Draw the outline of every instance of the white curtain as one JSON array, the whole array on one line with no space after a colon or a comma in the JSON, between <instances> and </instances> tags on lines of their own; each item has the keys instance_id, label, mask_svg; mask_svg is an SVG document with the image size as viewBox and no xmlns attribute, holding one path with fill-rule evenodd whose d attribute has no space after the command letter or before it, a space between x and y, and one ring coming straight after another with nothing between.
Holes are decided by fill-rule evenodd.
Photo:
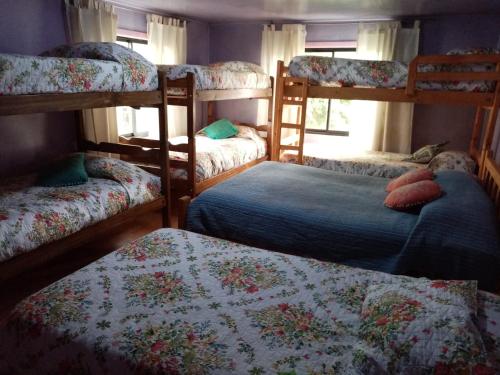
<instances>
[{"instance_id":1,"label":"white curtain","mask_svg":"<svg viewBox=\"0 0 500 375\"><path fill-rule=\"evenodd\" d=\"M186 21L182 21L177 19L155 15L147 15L148 33L148 44L150 47L154 63L160 65L185 64L187 59L187 32ZM187 124L186 119L186 107L169 106L167 111L169 127L169 137L186 135Z\"/></svg>"},{"instance_id":2,"label":"white curtain","mask_svg":"<svg viewBox=\"0 0 500 375\"><path fill-rule=\"evenodd\" d=\"M281 31L276 30L275 25L265 25L262 33L261 52L261 65L266 73L277 79L277 73L276 69L278 60L283 60L287 66L294 56L305 54L306 29L305 25L297 24L288 24L283 26ZM268 102L261 100L259 104L258 117L258 124L263 124L267 123L268 113ZM284 111L283 117L283 121L290 122L296 122L297 118L297 111L295 107L287 106ZM287 132L283 132L281 136L288 136Z\"/></svg>"},{"instance_id":3,"label":"white curtain","mask_svg":"<svg viewBox=\"0 0 500 375\"><path fill-rule=\"evenodd\" d=\"M69 38L72 43L85 42L112 42L116 41L117 17L112 6L99 0L66 0L66 12ZM86 138L95 142L118 142L118 134L116 116L116 110L112 108L84 110L83 112L85 135Z\"/></svg>"},{"instance_id":4,"label":"white curtain","mask_svg":"<svg viewBox=\"0 0 500 375\"><path fill-rule=\"evenodd\" d=\"M407 153L411 153L411 144L413 113L413 104L361 101L356 101L353 107L353 119L350 131L351 144L357 149ZM402 29L400 22L381 22L379 23L359 23L358 31L357 58L368 60L399 60L408 62L418 53L419 26L417 21L413 29Z\"/></svg>"}]
</instances>

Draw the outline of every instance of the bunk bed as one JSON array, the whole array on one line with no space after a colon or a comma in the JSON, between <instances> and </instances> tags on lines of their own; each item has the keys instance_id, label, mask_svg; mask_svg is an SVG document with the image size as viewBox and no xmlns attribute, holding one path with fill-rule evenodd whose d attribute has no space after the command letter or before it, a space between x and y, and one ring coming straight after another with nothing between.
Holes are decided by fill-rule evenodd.
<instances>
[{"instance_id":1,"label":"bunk bed","mask_svg":"<svg viewBox=\"0 0 500 375\"><path fill-rule=\"evenodd\" d=\"M497 228L500 211L500 168L494 161L494 156L490 149L500 97L500 56L439 56L435 57L418 57L417 61L427 63L495 61L497 73L432 73L419 73L416 78L426 80L492 80L496 85L491 92L431 91L415 89L415 79L405 90L384 88L328 87L309 85L306 78L284 77L283 63L279 64L273 152L276 161L281 151L293 150L301 154L307 97L315 97L390 100L435 103L473 104L478 106L471 146L471 154L479 165L479 178L459 171L441 171L436 173L436 181L446 193L443 197L414 212L397 212L384 207L385 187L389 180L385 178L343 174L317 168L273 162L264 163L202 194L189 205L189 198L184 198L181 213L187 212L187 217L179 220L189 230L276 251L293 253L379 271L437 278L477 279L482 288L493 290L497 289L500 252ZM298 124L280 123L283 104L301 106ZM301 131L298 142L293 145L278 145L281 127ZM485 109L492 111L486 124L480 118ZM410 69L410 77L417 71Z\"/></svg>"},{"instance_id":2,"label":"bunk bed","mask_svg":"<svg viewBox=\"0 0 500 375\"><path fill-rule=\"evenodd\" d=\"M369 61L345 59L338 59L310 56L298 56L291 60L290 67L285 67L283 60L278 62L278 71L273 138L273 160L278 160L284 151L296 152L296 161L302 165L303 159L307 98L316 98L402 102L421 104L437 104L473 106L477 108L468 154L477 162L480 176L484 173L485 160L490 152L500 99L500 53L480 53L474 49L470 51L453 51L450 55L416 56L407 67L404 63L392 61ZM298 106L299 110L296 123L283 123L282 118L284 105ZM282 129L296 130L296 137L282 145ZM483 134L481 129L486 111L489 111L486 127ZM482 149L478 148L478 143L482 143Z\"/></svg>"},{"instance_id":3,"label":"bunk bed","mask_svg":"<svg viewBox=\"0 0 500 375\"><path fill-rule=\"evenodd\" d=\"M3 249L2 260L0 264L0 280L2 284L16 276L34 269L75 248L97 238L104 237L110 231L134 220L139 216L162 210L163 227L170 226L168 155L166 104L167 100L167 76L134 52L113 43L81 43L55 49L42 57L0 54L0 116L69 111L75 111L78 139L78 151L112 154L127 154L161 166L157 172L160 178L147 173L119 160L115 163L110 159L96 158L93 166L102 167L101 174L113 174L111 168L117 165L123 168L115 172L122 175L115 179L111 176L99 176L108 178L109 195L117 192L116 181L112 187L110 179L120 182L120 177L124 177L129 185L136 176L128 177L122 173L136 173L142 182L131 187L136 190L135 201L128 202L99 220L94 220L79 230L55 240L45 240L41 245L33 249ZM160 141L157 148L145 149L141 147L107 142L95 143L84 139L82 110L117 106L150 107L159 109L159 127ZM19 193L8 188L3 196L11 195L21 202L32 191L40 194L40 189L28 188ZM107 190L94 179L88 183L96 185L91 194ZM120 194L125 194L122 189L132 188L122 183ZM77 194L89 193L82 191L73 191ZM54 192L43 191L53 197ZM67 200L66 196L61 196L61 201ZM145 165L146 172L151 170ZM99 207L105 211L108 207ZM145 194L149 189L152 194ZM98 207L103 203L96 202Z\"/></svg>"},{"instance_id":4,"label":"bunk bed","mask_svg":"<svg viewBox=\"0 0 500 375\"><path fill-rule=\"evenodd\" d=\"M211 64L209 67L193 65L159 66L161 70L167 73L168 104L174 106L183 106L187 108L187 137L177 137L169 140L171 176L173 189L183 194L195 196L208 188L261 162L270 159L271 145L271 131L273 96L273 78L265 74L259 67L249 63L235 62ZM207 102L207 124L211 123L215 120L214 111L214 102L224 100L240 100L243 99L268 99L268 125L258 125L235 123L247 136L242 134L240 139L216 140L212 141L195 133L194 109L197 102ZM121 143L146 147L157 147L158 141L150 139L135 137L120 137ZM224 149L232 149L233 154L227 155L228 163L217 159L221 157L224 159ZM242 138L247 139L247 145L237 145L236 141L244 142ZM215 155L210 154L210 149L217 149ZM238 155L238 146L242 146L240 151L244 156ZM225 164L225 166L214 168L218 164ZM249 148L253 149L249 152L242 152ZM200 143L197 150L196 139ZM260 138L266 137L265 143ZM226 142L221 147L217 145Z\"/></svg>"}]
</instances>

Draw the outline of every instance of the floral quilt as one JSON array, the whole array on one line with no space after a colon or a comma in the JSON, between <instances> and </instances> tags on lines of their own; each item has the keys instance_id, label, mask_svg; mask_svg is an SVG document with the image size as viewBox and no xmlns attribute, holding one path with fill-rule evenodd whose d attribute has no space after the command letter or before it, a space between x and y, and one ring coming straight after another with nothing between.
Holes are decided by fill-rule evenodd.
<instances>
[{"instance_id":1,"label":"floral quilt","mask_svg":"<svg viewBox=\"0 0 500 375\"><path fill-rule=\"evenodd\" d=\"M441 153L436 156L427 164L421 164L402 160L409 156L406 154L375 151L367 151L348 154L337 154L321 155L310 150L304 149L303 164L308 166L330 170L346 174L366 175L378 177L391 178L397 177L409 171L424 168L428 168L435 172L446 170L456 170L465 172L471 174L475 172L476 164L466 153L457 151L446 151ZM286 153L281 156L281 162L297 163L297 158L296 154Z\"/></svg>"},{"instance_id":2,"label":"floral quilt","mask_svg":"<svg viewBox=\"0 0 500 375\"><path fill-rule=\"evenodd\" d=\"M89 373L206 374L360 374L391 373L409 361L413 374L441 373L492 374L500 372L500 297L476 290L475 283L435 281L391 275L261 250L180 230L162 229L137 240L38 292L19 303L0 330L0 368L11 374ZM374 286L389 287L387 293ZM422 319L433 315L436 320Z\"/></svg>"},{"instance_id":3,"label":"floral quilt","mask_svg":"<svg viewBox=\"0 0 500 375\"><path fill-rule=\"evenodd\" d=\"M239 130L238 134L234 137L223 139L214 140L201 134L196 135L196 181L199 182L205 180L254 160L264 157L266 154L267 144L264 138L260 137L255 129L245 126L235 125ZM171 168L172 178L187 179L187 173L186 169L178 168ZM187 154L178 152L170 152L169 154L171 159L183 160L187 160ZM180 144L187 143L187 136L181 136L170 139L170 143L175 144Z\"/></svg>"},{"instance_id":4,"label":"floral quilt","mask_svg":"<svg viewBox=\"0 0 500 375\"><path fill-rule=\"evenodd\" d=\"M160 66L159 69L167 70L168 78L172 80L185 78L188 73L193 73L195 77L195 86L196 90L210 90L233 89L262 89L269 88L271 84L269 75L265 74L259 66L247 63L233 61L235 62L218 63L207 66L183 64L185 65ZM183 88L168 88L169 95L185 95Z\"/></svg>"},{"instance_id":5,"label":"floral quilt","mask_svg":"<svg viewBox=\"0 0 500 375\"><path fill-rule=\"evenodd\" d=\"M397 61L381 61L346 59L317 56L295 56L289 64L289 72L290 76L308 78L312 84L324 86L337 86L350 87L354 86L382 88L406 88L408 73L408 64ZM431 90L474 91L486 92L493 89L492 84L486 81L442 82L427 82L419 81L416 88ZM494 71L495 66L491 64L471 64L458 66L436 65L425 64L418 67L420 72L435 72L442 71L465 72L471 71L480 72Z\"/></svg>"},{"instance_id":6,"label":"floral quilt","mask_svg":"<svg viewBox=\"0 0 500 375\"><path fill-rule=\"evenodd\" d=\"M65 45L44 53L43 56L32 56L5 54L0 54L0 95L13 95L51 93L105 92L151 91L158 89L158 79L156 66L135 52L117 44L111 43L81 43L72 45Z\"/></svg>"},{"instance_id":7,"label":"floral quilt","mask_svg":"<svg viewBox=\"0 0 500 375\"><path fill-rule=\"evenodd\" d=\"M122 161L103 158L87 159L86 166L90 179L86 184L64 187L42 187L33 185L33 179L18 179L0 187L0 262L34 249L44 244L69 236L85 227L103 220L136 205L150 201L159 196L160 186L158 178Z\"/></svg>"}]
</instances>

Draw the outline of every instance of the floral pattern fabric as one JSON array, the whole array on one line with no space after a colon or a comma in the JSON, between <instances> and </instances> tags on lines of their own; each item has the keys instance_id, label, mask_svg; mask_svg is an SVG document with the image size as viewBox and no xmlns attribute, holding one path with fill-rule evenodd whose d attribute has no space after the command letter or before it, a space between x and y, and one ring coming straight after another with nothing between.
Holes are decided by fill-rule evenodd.
<instances>
[{"instance_id":1,"label":"floral pattern fabric","mask_svg":"<svg viewBox=\"0 0 500 375\"><path fill-rule=\"evenodd\" d=\"M199 182L210 178L254 160L264 157L266 154L267 144L264 138L260 137L256 130L247 126L235 125L238 129L238 134L234 137L215 140L200 134L196 135L196 181ZM186 169L178 168L171 168L172 178L187 179L187 173ZM173 159L187 161L187 154L178 152L170 151L169 156ZM187 136L181 136L170 139L170 143L175 144L180 144L187 143Z\"/></svg>"},{"instance_id":2,"label":"floral pattern fabric","mask_svg":"<svg viewBox=\"0 0 500 375\"><path fill-rule=\"evenodd\" d=\"M477 311L477 326L467 327L462 336L454 337L455 331L445 333L450 339L435 354L432 347L422 346L411 364L423 367L412 373L427 373L429 356L439 356L439 362L434 363L434 373L441 373L460 361L471 364L476 373L492 374L500 370L500 297L470 288L461 288L459 284L436 282L386 274L261 250L193 233L163 228L133 242L20 302L0 331L0 367L12 374L87 373L257 374L382 373L405 364L406 345L395 355L397 347L389 342L388 351L379 350L378 330L388 329L396 337L405 336L404 330L419 319L424 303L429 300L447 308L440 316L441 321L432 329L441 333L451 326L456 314L468 318ZM367 292L376 293L370 287L392 286L404 296L384 302L366 298ZM388 318L400 323L394 325L369 325L370 319L387 305L391 306ZM419 343L418 338L433 334L416 330L417 339L410 338L410 349ZM418 292L422 283L429 285L423 294ZM461 346L460 358L454 356L455 348ZM463 308L456 307L459 301L465 302Z\"/></svg>"},{"instance_id":3,"label":"floral pattern fabric","mask_svg":"<svg viewBox=\"0 0 500 375\"><path fill-rule=\"evenodd\" d=\"M349 87L353 86L383 88L406 88L408 73L408 64L397 61L377 61L367 60L345 59L317 56L295 56L289 64L289 76L308 78L312 84L324 86L336 86ZM468 91L488 92L493 90L492 82L482 81L445 82L418 81L416 86L418 89L435 90ZM445 65L433 65L425 64L418 67L418 72L438 72L443 71L450 72L485 72L494 71L494 64L472 64L455 66Z\"/></svg>"},{"instance_id":4,"label":"floral pattern fabric","mask_svg":"<svg viewBox=\"0 0 500 375\"><path fill-rule=\"evenodd\" d=\"M222 63L214 64L210 66L192 65L184 64L186 65L159 66L159 69L167 72L167 77L172 80L185 78L188 73L193 73L195 78L195 86L196 90L212 90L235 89L263 89L271 87L270 77L266 74L258 70L258 69L240 62L232 62L226 64ZM181 88L167 88L169 95L185 95L185 90Z\"/></svg>"},{"instance_id":5,"label":"floral pattern fabric","mask_svg":"<svg viewBox=\"0 0 500 375\"><path fill-rule=\"evenodd\" d=\"M0 95L14 95L52 93L151 91L158 89L158 80L156 67L136 53L122 46L112 43L82 43L74 45L59 47L40 56L28 56L22 55L0 54Z\"/></svg>"},{"instance_id":6,"label":"floral pattern fabric","mask_svg":"<svg viewBox=\"0 0 500 375\"><path fill-rule=\"evenodd\" d=\"M140 171L135 171L135 166L120 169L116 167L113 171L113 164L104 159L94 159L87 163L90 178L86 184L64 187L46 187L34 186L30 179L17 179L0 187L0 261L4 261L16 256L34 249L44 244L66 237L88 226L103 220L136 205L150 201L159 196L159 179L155 176Z\"/></svg>"},{"instance_id":7,"label":"floral pattern fabric","mask_svg":"<svg viewBox=\"0 0 500 375\"><path fill-rule=\"evenodd\" d=\"M471 174L474 174L476 166L475 162L465 152L455 151L446 151L437 155L427 164L421 164L402 160L408 158L407 154L394 153L377 151L368 151L353 153L342 153L330 155L323 155L312 152L309 153L305 148L303 159L304 165L335 171L339 173L365 175L388 178L396 178L407 172L414 170L428 168L434 172L446 170L456 170ZM297 163L297 156L290 153L284 153L281 158L281 162Z\"/></svg>"}]
</instances>

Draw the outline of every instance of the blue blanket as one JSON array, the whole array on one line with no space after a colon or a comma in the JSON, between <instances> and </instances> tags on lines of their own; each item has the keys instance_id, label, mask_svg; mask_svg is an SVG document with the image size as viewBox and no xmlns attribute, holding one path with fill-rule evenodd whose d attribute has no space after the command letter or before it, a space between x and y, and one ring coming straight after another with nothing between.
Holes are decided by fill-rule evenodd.
<instances>
[{"instance_id":1,"label":"blue blanket","mask_svg":"<svg viewBox=\"0 0 500 375\"><path fill-rule=\"evenodd\" d=\"M188 208L187 229L193 231L276 251L297 254L390 273L420 275L436 278L469 278L478 279L482 288L494 290L496 274L493 268L499 265L499 248L493 206L479 185L468 175L458 172L443 172L436 179L447 193L444 197L427 205L419 212L398 212L384 207L386 179L368 176L347 175L321 169L281 163L265 162L201 194Z\"/></svg>"}]
</instances>

